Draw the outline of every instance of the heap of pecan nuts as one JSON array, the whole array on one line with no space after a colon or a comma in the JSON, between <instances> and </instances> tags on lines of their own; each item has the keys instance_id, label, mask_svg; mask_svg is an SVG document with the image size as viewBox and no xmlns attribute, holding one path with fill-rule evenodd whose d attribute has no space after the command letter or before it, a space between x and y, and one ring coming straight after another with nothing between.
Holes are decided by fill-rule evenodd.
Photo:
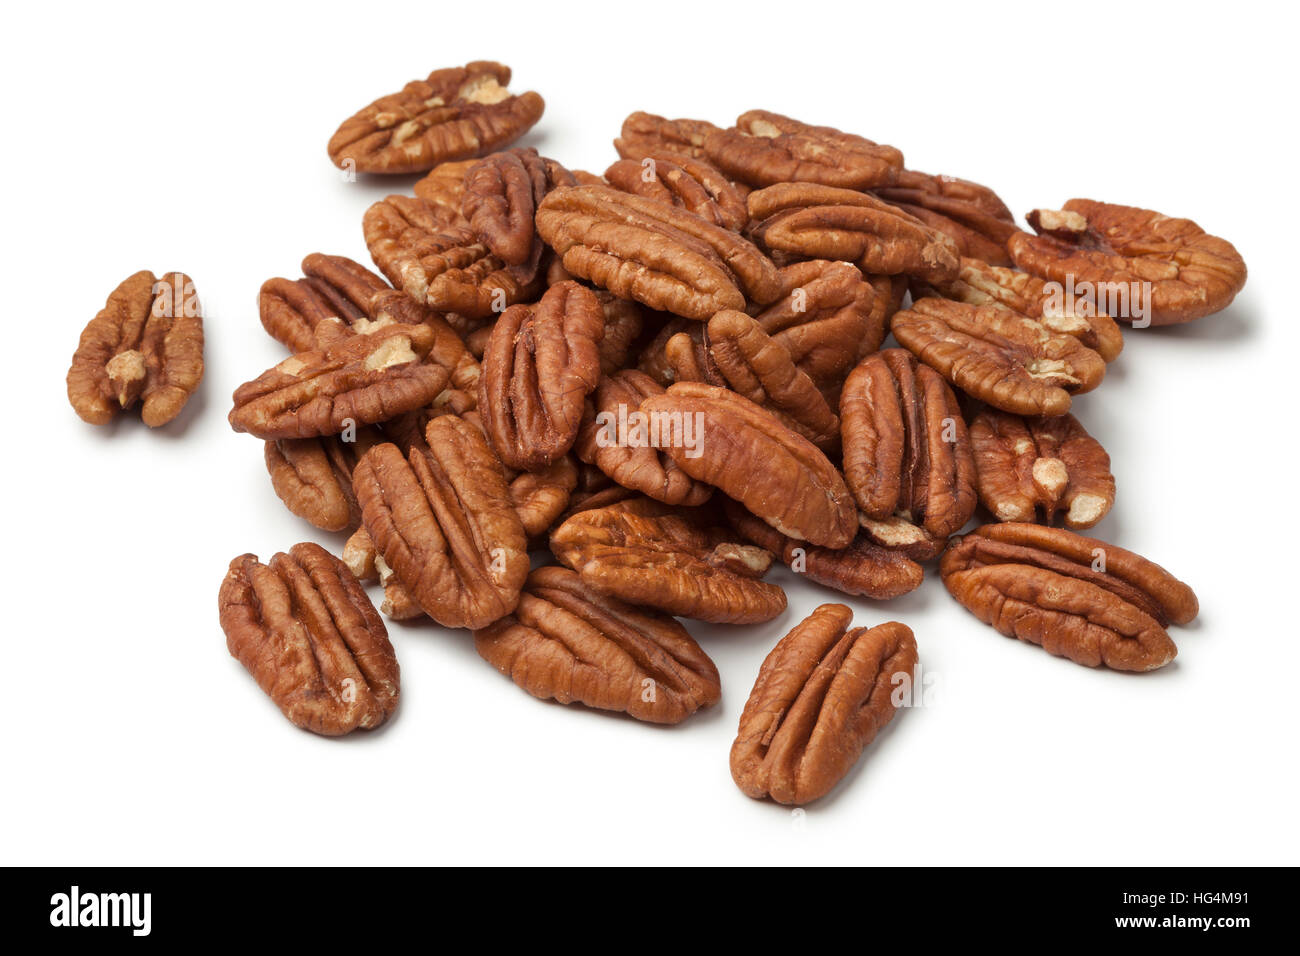
<instances>
[{"instance_id":1,"label":"heap of pecan nuts","mask_svg":"<svg viewBox=\"0 0 1300 956\"><path fill-rule=\"evenodd\" d=\"M953 598L995 629L1085 665L1144 672L1167 664L1177 652L1166 628L1197 615L1196 595L1154 562L1078 533L1104 518L1117 492L1106 451L1071 412L1072 397L1098 387L1122 348L1121 315L1097 302L1060 303L1059 283L1142 283L1150 325L1189 321L1224 308L1245 283L1246 267L1232 246L1185 219L1086 199L1030 214L1027 233L990 188L906 168L902 152L858 136L756 109L729 127L633 112L614 143L619 157L600 173L570 169L530 148L509 147L542 116L541 97L508 92L509 68L479 61L413 82L346 119L328 145L335 164L362 173L427 173L410 195L392 194L365 212L363 234L377 272L340 256L309 254L300 278L267 280L259 296L262 325L293 354L235 391L231 426L262 440L273 488L289 509L321 530L349 534L340 557L302 543L262 564L251 554L235 558L219 592L228 646L293 723L326 735L379 726L395 709L399 669L383 623L358 582L379 582L386 616L469 630L480 655L532 695L672 724L720 700L719 671L677 618L734 624L769 621L786 611L786 593L763 577L775 560L833 591L885 601L918 588L931 561ZM913 632L900 622L855 627L848 606L828 602L795 626L762 663L730 754L733 777L747 795L800 804L829 792L900 705L896 690L918 662ZM87 418L124 393L109 369ZM117 361L96 345L90 372L73 362L78 384Z\"/></svg>"}]
</instances>

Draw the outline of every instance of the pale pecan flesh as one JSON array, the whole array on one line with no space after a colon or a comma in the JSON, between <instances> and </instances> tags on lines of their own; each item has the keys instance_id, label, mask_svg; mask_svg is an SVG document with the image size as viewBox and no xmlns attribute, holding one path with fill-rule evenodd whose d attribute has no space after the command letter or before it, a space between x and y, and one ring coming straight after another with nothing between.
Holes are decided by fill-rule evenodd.
<instances>
[{"instance_id":1,"label":"pale pecan flesh","mask_svg":"<svg viewBox=\"0 0 1300 956\"><path fill-rule=\"evenodd\" d=\"M830 127L812 126L776 113L754 109L739 116L735 127L710 133L703 144L707 158L731 177L756 187L788 182L816 183L853 189L865 189L894 183L903 166L903 155L898 150Z\"/></svg>"},{"instance_id":2,"label":"pale pecan flesh","mask_svg":"<svg viewBox=\"0 0 1300 956\"><path fill-rule=\"evenodd\" d=\"M507 88L512 74L508 67L491 61L474 61L463 67L435 70L424 80L411 81L400 91L380 98L343 122L327 144L332 162L343 169L388 174L423 172L444 162L482 156L511 143L534 125L544 112L544 101L538 93L510 94Z\"/></svg>"},{"instance_id":3,"label":"pale pecan flesh","mask_svg":"<svg viewBox=\"0 0 1300 956\"><path fill-rule=\"evenodd\" d=\"M104 307L84 328L66 378L67 395L79 418L95 426L108 423L116 413L142 400L141 418L150 428L165 425L176 417L200 383L204 372L202 311L191 278L179 272L168 273L160 280L147 270L128 277L111 293Z\"/></svg>"},{"instance_id":4,"label":"pale pecan flesh","mask_svg":"<svg viewBox=\"0 0 1300 956\"><path fill-rule=\"evenodd\" d=\"M624 712L639 720L672 725L719 701L722 689L716 667L682 625L669 616L622 603L585 586L577 574L563 567L539 568L529 576L515 612L474 634L476 650L483 658L533 696L565 704L580 703L596 709Z\"/></svg>"},{"instance_id":5,"label":"pale pecan flesh","mask_svg":"<svg viewBox=\"0 0 1300 956\"><path fill-rule=\"evenodd\" d=\"M931 175L903 169L895 184L875 190L875 194L952 238L963 256L977 258L995 265L1008 266L1012 263L1005 247L1008 239L1018 231L1013 215L992 189L973 182L943 175Z\"/></svg>"},{"instance_id":6,"label":"pale pecan flesh","mask_svg":"<svg viewBox=\"0 0 1300 956\"><path fill-rule=\"evenodd\" d=\"M1049 418L1027 418L985 408L976 414L969 427L976 465L979 500L1000 521L1060 523L1077 531L1093 526L1108 513L1115 499L1115 479L1111 473L1109 455L1071 414Z\"/></svg>"},{"instance_id":7,"label":"pale pecan flesh","mask_svg":"<svg viewBox=\"0 0 1300 956\"><path fill-rule=\"evenodd\" d=\"M1047 652L1090 667L1102 666L1125 671L1150 671L1171 662L1177 650L1164 626L1189 623L1198 614L1198 601L1190 588L1157 564L1119 547L1068 531L1023 523L989 524L952 541L940 564L941 575L949 592L973 614L1005 635L1042 646Z\"/></svg>"},{"instance_id":8,"label":"pale pecan flesh","mask_svg":"<svg viewBox=\"0 0 1300 956\"><path fill-rule=\"evenodd\" d=\"M873 627L851 628L852 611L842 604L824 604L789 632L765 659L743 711L730 757L731 775L740 789L753 798L769 798L781 804L804 804L825 795L847 774L867 746L894 716L896 688L913 679L918 657L913 631L901 623L889 622Z\"/></svg>"},{"instance_id":9,"label":"pale pecan flesh","mask_svg":"<svg viewBox=\"0 0 1300 956\"><path fill-rule=\"evenodd\" d=\"M1001 410L1024 415L1058 416L1069 412L1072 395L1090 391L1102 382L1106 366L1101 356L1072 336L1052 331L1047 324L996 305L977 306L927 296L894 316L891 326L895 338L913 354L967 394Z\"/></svg>"},{"instance_id":10,"label":"pale pecan flesh","mask_svg":"<svg viewBox=\"0 0 1300 956\"><path fill-rule=\"evenodd\" d=\"M275 556L264 566L250 553L233 559L219 591L220 620L229 649L294 725L319 734L336 736L380 726L395 711L399 697L399 667L384 626L366 594L346 565L315 543L303 543Z\"/></svg>"},{"instance_id":11,"label":"pale pecan flesh","mask_svg":"<svg viewBox=\"0 0 1300 956\"><path fill-rule=\"evenodd\" d=\"M539 156L536 150L517 148L492 154L479 161L466 172L462 211L471 228L493 254L509 266L523 266L532 260L536 243L534 221L536 206L554 186L577 184L572 174L557 162Z\"/></svg>"},{"instance_id":12,"label":"pale pecan flesh","mask_svg":"<svg viewBox=\"0 0 1300 956\"><path fill-rule=\"evenodd\" d=\"M748 216L745 196L721 171L706 161L664 151L650 151L637 160L625 159L615 162L605 172L605 178L612 187L670 205L678 206L724 228L738 232L747 224Z\"/></svg>"},{"instance_id":13,"label":"pale pecan flesh","mask_svg":"<svg viewBox=\"0 0 1300 956\"><path fill-rule=\"evenodd\" d=\"M1036 210L1027 217L1039 236L1017 232L1007 244L1016 267L1040 277L1093 295L1098 308L1121 321L1158 326L1191 321L1225 309L1245 285L1248 269L1232 243L1207 233L1192 220L1169 217L1148 209L1072 198L1061 210Z\"/></svg>"},{"instance_id":14,"label":"pale pecan flesh","mask_svg":"<svg viewBox=\"0 0 1300 956\"><path fill-rule=\"evenodd\" d=\"M359 429L354 436L346 440L342 436L266 441L264 451L264 458L275 492L292 513L325 531L341 531L358 526L360 519L360 510L352 490L351 478L357 459L382 438L377 429Z\"/></svg>"},{"instance_id":15,"label":"pale pecan flesh","mask_svg":"<svg viewBox=\"0 0 1300 956\"><path fill-rule=\"evenodd\" d=\"M229 420L234 430L265 439L298 438L338 434L351 426L382 422L431 402L449 381L448 369L424 361L435 340L434 332L426 325L391 325L368 335L350 337L328 348L297 353L235 391Z\"/></svg>"},{"instance_id":16,"label":"pale pecan flesh","mask_svg":"<svg viewBox=\"0 0 1300 956\"><path fill-rule=\"evenodd\" d=\"M507 309L495 325L483 360L478 404L489 439L503 463L520 471L545 468L572 448L582 419L586 396L595 388L601 375L599 345L604 333L604 313L594 292L571 281L552 286L536 306L517 305Z\"/></svg>"},{"instance_id":17,"label":"pale pecan flesh","mask_svg":"<svg viewBox=\"0 0 1300 956\"><path fill-rule=\"evenodd\" d=\"M620 137L614 140L614 145L621 158L637 160L656 152L679 154L698 159L704 157L704 142L708 135L720 129L707 121L688 119L670 120L654 114L638 111L630 114L623 122Z\"/></svg>"}]
</instances>

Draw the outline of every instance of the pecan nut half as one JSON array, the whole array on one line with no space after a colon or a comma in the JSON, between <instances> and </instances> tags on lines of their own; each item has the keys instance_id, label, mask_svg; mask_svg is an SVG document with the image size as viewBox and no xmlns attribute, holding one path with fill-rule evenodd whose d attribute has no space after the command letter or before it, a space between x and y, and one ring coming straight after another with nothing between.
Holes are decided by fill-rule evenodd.
<instances>
[{"instance_id":1,"label":"pecan nut half","mask_svg":"<svg viewBox=\"0 0 1300 956\"><path fill-rule=\"evenodd\" d=\"M901 151L830 127L812 126L776 113L754 110L742 114L733 128L710 133L703 144L707 158L731 177L755 187L791 182L817 183L851 189L865 189L893 183L904 166Z\"/></svg>"},{"instance_id":2,"label":"pecan nut half","mask_svg":"<svg viewBox=\"0 0 1300 956\"><path fill-rule=\"evenodd\" d=\"M963 256L973 257L999 266L1009 266L1011 261L1005 245L1011 236L1019 231L1013 215L993 190L973 182L943 175L931 175L903 169L895 184L875 190L876 195L952 238Z\"/></svg>"},{"instance_id":3,"label":"pecan nut half","mask_svg":"<svg viewBox=\"0 0 1300 956\"><path fill-rule=\"evenodd\" d=\"M233 559L219 592L220 619L231 655L238 659L289 720L298 727L323 735L335 736L378 727L394 713L399 699L399 667L385 628L365 592L344 563L314 543L300 543L262 565L252 553Z\"/></svg>"},{"instance_id":4,"label":"pecan nut half","mask_svg":"<svg viewBox=\"0 0 1300 956\"><path fill-rule=\"evenodd\" d=\"M413 191L416 196L434 206L454 224L462 226L470 225L462 214L462 205L465 192L465 178L470 169L476 165L479 160L470 159L458 161L440 163L414 184Z\"/></svg>"},{"instance_id":5,"label":"pecan nut half","mask_svg":"<svg viewBox=\"0 0 1300 956\"><path fill-rule=\"evenodd\" d=\"M502 462L515 470L533 470L546 467L571 449L581 423L586 396L595 388L601 375L599 345L604 333L604 313L595 293L571 280L552 286L536 306L515 305L505 311L494 327L483 360L478 405L488 437Z\"/></svg>"},{"instance_id":6,"label":"pecan nut half","mask_svg":"<svg viewBox=\"0 0 1300 956\"><path fill-rule=\"evenodd\" d=\"M108 423L118 411L126 409L142 399L141 418L150 427L160 427L176 417L200 383L204 372L202 311L191 278L181 273L168 273L159 281L150 271L141 271L125 279L110 295L104 307L83 329L66 378L67 394L73 408L81 419L96 426Z\"/></svg>"},{"instance_id":7,"label":"pecan nut half","mask_svg":"<svg viewBox=\"0 0 1300 956\"><path fill-rule=\"evenodd\" d=\"M235 391L229 420L234 430L265 439L298 438L338 434L350 426L378 423L430 403L448 383L449 373L443 366L423 362L434 342L434 332L426 325L392 325L368 335L349 337L330 347L295 354Z\"/></svg>"},{"instance_id":8,"label":"pecan nut half","mask_svg":"<svg viewBox=\"0 0 1300 956\"><path fill-rule=\"evenodd\" d=\"M1108 513L1114 501L1116 488L1109 457L1099 442L1088 433L1072 414L1049 418L1025 418L985 408L976 414L969 427L976 465L979 500L1000 521L1057 523L1058 519L1075 531L1095 525Z\"/></svg>"},{"instance_id":9,"label":"pecan nut half","mask_svg":"<svg viewBox=\"0 0 1300 956\"><path fill-rule=\"evenodd\" d=\"M371 301L374 294L391 288L382 278L358 263L345 257L313 253L304 258L301 267L305 278L294 280L278 277L267 280L260 289L258 302L261 324L271 336L295 352L309 351L321 345L317 332L323 323L336 322L350 330L361 332L368 331L372 317Z\"/></svg>"},{"instance_id":10,"label":"pecan nut half","mask_svg":"<svg viewBox=\"0 0 1300 956\"><path fill-rule=\"evenodd\" d=\"M381 97L342 123L328 143L328 152L334 165L355 171L393 174L423 172L443 162L483 156L519 138L539 120L545 107L542 97L533 91L515 96L506 89L512 76L509 67L490 61L474 61L463 67L435 70L424 80L411 81L399 92Z\"/></svg>"},{"instance_id":11,"label":"pecan nut half","mask_svg":"<svg viewBox=\"0 0 1300 956\"><path fill-rule=\"evenodd\" d=\"M1163 666L1174 658L1177 649L1164 627L1191 622L1199 610L1194 592L1160 566L1127 550L1068 531L1024 523L989 524L952 541L939 566L947 590L970 612L1005 635L1043 647L1048 652L1090 667L1103 666L1124 671L1149 671Z\"/></svg>"},{"instance_id":12,"label":"pecan nut half","mask_svg":"<svg viewBox=\"0 0 1300 956\"><path fill-rule=\"evenodd\" d=\"M516 610L509 616L474 633L475 648L483 658L533 696L566 704L577 702L596 709L625 712L638 720L673 725L720 700L721 686L716 666L680 623L667 615L630 606L592 591L572 570L547 566L530 573Z\"/></svg>"},{"instance_id":13,"label":"pecan nut half","mask_svg":"<svg viewBox=\"0 0 1300 956\"><path fill-rule=\"evenodd\" d=\"M513 611L530 564L523 526L512 504L502 467L478 428L455 415L433 418L426 431L427 448L413 448L406 459L394 444L378 444L363 456L353 473L353 487L362 511L362 520L384 564L430 617L447 627L481 628Z\"/></svg>"},{"instance_id":14,"label":"pecan nut half","mask_svg":"<svg viewBox=\"0 0 1300 956\"><path fill-rule=\"evenodd\" d=\"M841 780L896 711L895 692L901 681L911 682L919 657L911 629L898 622L850 629L853 611L841 604L823 604L787 634L765 659L741 717L729 759L733 780L746 795L787 804L804 804L825 795Z\"/></svg>"},{"instance_id":15,"label":"pecan nut half","mask_svg":"<svg viewBox=\"0 0 1300 956\"><path fill-rule=\"evenodd\" d=\"M1103 357L1073 336L1054 332L1045 323L994 305L978 306L927 296L894 316L890 327L899 343L965 393L1001 410L1024 415L1059 416L1069 411L1072 396L1095 389L1106 373Z\"/></svg>"},{"instance_id":16,"label":"pecan nut half","mask_svg":"<svg viewBox=\"0 0 1300 956\"><path fill-rule=\"evenodd\" d=\"M364 452L382 439L378 429L359 429L351 440L344 440L343 436L266 441L264 449L264 458L275 492L292 513L325 531L341 531L358 526L360 510L352 490L351 478L356 462Z\"/></svg>"},{"instance_id":17,"label":"pecan nut half","mask_svg":"<svg viewBox=\"0 0 1300 956\"><path fill-rule=\"evenodd\" d=\"M536 150L517 148L489 155L466 171L462 213L477 236L493 254L509 266L522 266L531 261L537 244L534 222L536 206L554 186L577 184L573 175L556 161L539 156Z\"/></svg>"},{"instance_id":18,"label":"pecan nut half","mask_svg":"<svg viewBox=\"0 0 1300 956\"><path fill-rule=\"evenodd\" d=\"M679 154L698 159L704 158L704 142L708 135L720 129L707 121L688 119L671 120L652 114L638 111L630 114L623 122L620 137L614 140L614 146L622 159L641 160L644 156L659 152Z\"/></svg>"},{"instance_id":19,"label":"pecan nut half","mask_svg":"<svg viewBox=\"0 0 1300 956\"><path fill-rule=\"evenodd\" d=\"M521 473L509 483L509 497L524 529L526 537L531 541L547 533L569 505L571 495L578 483L578 467L572 456L564 455L541 471Z\"/></svg>"},{"instance_id":20,"label":"pecan nut half","mask_svg":"<svg viewBox=\"0 0 1300 956\"><path fill-rule=\"evenodd\" d=\"M1017 267L1038 277L1072 287L1081 295L1086 282L1098 308L1121 321L1138 322L1145 320L1156 326L1187 322L1225 309L1246 283L1247 267L1232 243L1207 233L1192 220L1168 217L1152 210L1073 198L1060 211L1036 210L1027 217L1039 236L1019 232L1008 241L1008 249Z\"/></svg>"},{"instance_id":21,"label":"pecan nut half","mask_svg":"<svg viewBox=\"0 0 1300 956\"><path fill-rule=\"evenodd\" d=\"M670 205L677 206L731 231L740 231L748 221L748 213L744 194L715 167L706 161L664 151L651 151L636 160L625 159L615 162L605 171L605 179L615 188Z\"/></svg>"}]
</instances>

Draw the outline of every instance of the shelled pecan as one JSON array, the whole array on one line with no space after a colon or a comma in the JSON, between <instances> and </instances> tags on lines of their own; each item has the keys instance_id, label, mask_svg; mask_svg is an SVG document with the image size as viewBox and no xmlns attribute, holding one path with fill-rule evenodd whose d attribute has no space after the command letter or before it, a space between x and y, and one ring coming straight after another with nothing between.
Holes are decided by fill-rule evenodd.
<instances>
[{"instance_id":1,"label":"shelled pecan","mask_svg":"<svg viewBox=\"0 0 1300 956\"><path fill-rule=\"evenodd\" d=\"M1019 231L1013 215L992 189L973 182L943 175L931 175L903 169L894 184L874 190L876 195L952 238L963 256L976 258L994 265L1008 266L1012 263L1005 247L1008 239Z\"/></svg>"},{"instance_id":2,"label":"shelled pecan","mask_svg":"<svg viewBox=\"0 0 1300 956\"><path fill-rule=\"evenodd\" d=\"M623 122L620 137L613 141L620 158L638 160L657 151L679 154L698 159L704 157L704 140L710 134L720 129L707 121L688 119L671 120L652 114L638 111L630 114Z\"/></svg>"},{"instance_id":3,"label":"shelled pecan","mask_svg":"<svg viewBox=\"0 0 1300 956\"><path fill-rule=\"evenodd\" d=\"M563 185L577 185L573 175L556 161L542 157L532 148L516 148L492 154L478 161L466 172L461 211L471 229L493 254L508 266L523 266L533 260L537 240L534 223L536 207L551 189Z\"/></svg>"},{"instance_id":4,"label":"shelled pecan","mask_svg":"<svg viewBox=\"0 0 1300 956\"><path fill-rule=\"evenodd\" d=\"M440 163L412 186L415 196L434 206L454 223L467 228L469 224L462 214L462 204L465 193L465 178L469 170L477 164L477 158Z\"/></svg>"},{"instance_id":5,"label":"shelled pecan","mask_svg":"<svg viewBox=\"0 0 1300 956\"><path fill-rule=\"evenodd\" d=\"M761 110L754 110L742 114L733 128L711 132L705 137L704 150L708 159L731 177L755 187L791 182L817 183L851 189L865 189L894 183L903 166L903 156L898 150L830 127L812 126L782 115Z\"/></svg>"},{"instance_id":6,"label":"shelled pecan","mask_svg":"<svg viewBox=\"0 0 1300 956\"><path fill-rule=\"evenodd\" d=\"M336 436L265 441L264 458L276 494L294 514L323 530L340 531L358 526L360 519L360 510L352 490L352 471L362 454L383 439L376 428L362 428L349 440Z\"/></svg>"},{"instance_id":7,"label":"shelled pecan","mask_svg":"<svg viewBox=\"0 0 1300 956\"><path fill-rule=\"evenodd\" d=\"M620 190L667 204L680 207L724 228L738 232L746 225L748 218L745 195L717 168L705 160L665 151L649 151L637 159L622 159L611 165L603 176L610 185Z\"/></svg>"}]
</instances>

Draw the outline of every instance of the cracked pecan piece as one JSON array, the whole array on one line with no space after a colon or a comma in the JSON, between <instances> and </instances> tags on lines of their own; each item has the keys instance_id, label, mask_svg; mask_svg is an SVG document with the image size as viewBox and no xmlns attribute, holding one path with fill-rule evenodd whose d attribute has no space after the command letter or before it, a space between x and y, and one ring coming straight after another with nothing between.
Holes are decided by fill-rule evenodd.
<instances>
[{"instance_id":1,"label":"cracked pecan piece","mask_svg":"<svg viewBox=\"0 0 1300 956\"><path fill-rule=\"evenodd\" d=\"M1092 527L1108 513L1115 499L1115 480L1110 470L1110 459L1101 444L1070 414L1049 418L1027 418L985 408L976 414L969 427L976 466L978 491L981 502L1000 521L1062 523L1075 531Z\"/></svg>"},{"instance_id":2,"label":"cracked pecan piece","mask_svg":"<svg viewBox=\"0 0 1300 956\"><path fill-rule=\"evenodd\" d=\"M805 804L826 794L848 773L865 748L896 713L895 691L901 682L911 683L919 657L913 632L902 623L890 622L871 627L851 628L852 610L841 604L823 604L790 631L765 659L742 713L730 756L731 773L738 787L751 798L769 798L781 804Z\"/></svg>"},{"instance_id":3,"label":"cracked pecan piece","mask_svg":"<svg viewBox=\"0 0 1300 956\"><path fill-rule=\"evenodd\" d=\"M571 449L583 416L585 397L594 390L600 377L599 345L604 333L604 313L594 292L574 282L563 282L551 287L536 306L516 305L505 311L494 327L483 359L478 405L488 437L504 465L520 470L536 470L548 465Z\"/></svg>"},{"instance_id":4,"label":"cracked pecan piece","mask_svg":"<svg viewBox=\"0 0 1300 956\"><path fill-rule=\"evenodd\" d=\"M426 431L426 448L413 448L406 458L395 444L378 444L364 455L353 473L353 487L362 511L362 518L380 559L429 617L448 627L482 628L513 610L529 567L525 531L513 506L502 467L479 428L452 414L433 418Z\"/></svg>"},{"instance_id":5,"label":"cracked pecan piece","mask_svg":"<svg viewBox=\"0 0 1300 956\"><path fill-rule=\"evenodd\" d=\"M712 132L705 139L704 148L707 158L729 176L755 187L794 182L814 183L851 189L866 189L893 183L904 166L901 151L830 127L812 126L776 113L754 110L742 114L733 128Z\"/></svg>"},{"instance_id":6,"label":"cracked pecan piece","mask_svg":"<svg viewBox=\"0 0 1300 956\"><path fill-rule=\"evenodd\" d=\"M514 96L506 89L512 76L509 67L490 61L474 61L463 67L435 70L426 79L409 82L400 92L381 97L343 122L328 143L328 154L337 167L364 172L392 174L424 172L441 163L482 156L504 146L523 135L539 120L545 107L542 97L533 91Z\"/></svg>"},{"instance_id":7,"label":"cracked pecan piece","mask_svg":"<svg viewBox=\"0 0 1300 956\"><path fill-rule=\"evenodd\" d=\"M704 142L708 135L720 129L707 121L688 119L670 120L654 114L637 111L630 114L623 122L620 136L614 140L615 148L622 159L640 160L647 155L660 152L684 155L698 160L704 157Z\"/></svg>"},{"instance_id":8,"label":"cracked pecan piece","mask_svg":"<svg viewBox=\"0 0 1300 956\"><path fill-rule=\"evenodd\" d=\"M1159 326L1187 322L1225 309L1244 286L1248 273L1243 259L1230 242L1207 233L1192 220L1169 217L1147 209L1072 198L1061 210L1035 210L1026 217L1039 236L1018 232L1008 240L1008 249L1017 268L1075 290L1077 295L1091 293L1098 311L1105 311L1118 320Z\"/></svg>"},{"instance_id":9,"label":"cracked pecan piece","mask_svg":"<svg viewBox=\"0 0 1300 956\"><path fill-rule=\"evenodd\" d=\"M546 566L530 573L516 610L510 616L474 633L476 651L489 663L535 697L620 712L650 723L675 724L720 700L721 686L716 666L680 623L667 615L636 608L593 591L570 569Z\"/></svg>"},{"instance_id":10,"label":"cracked pecan piece","mask_svg":"<svg viewBox=\"0 0 1300 956\"><path fill-rule=\"evenodd\" d=\"M142 400L141 418L151 429L174 420L198 386L204 372L202 311L191 278L179 272L168 273L159 280L149 271L139 271L122 282L108 298L104 308L85 326L65 380L69 402L82 420L95 425L107 424L115 414Z\"/></svg>"},{"instance_id":11,"label":"cracked pecan piece","mask_svg":"<svg viewBox=\"0 0 1300 956\"><path fill-rule=\"evenodd\" d=\"M747 197L750 216L754 223L749 234L762 248L801 257L853 262L865 273L884 275L904 274L930 281L942 281L955 277L959 268L959 248L950 237L884 201L866 193L810 183L789 182L754 191Z\"/></svg>"},{"instance_id":12,"label":"cracked pecan piece","mask_svg":"<svg viewBox=\"0 0 1300 956\"><path fill-rule=\"evenodd\" d=\"M787 601L781 588L758 579L769 569L772 556L761 548L737 542L731 531L709 523L706 516L696 511L684 511L641 497L612 505L580 511L561 524L551 535L551 551L559 561L579 574L583 583L600 593L637 605L657 608L670 614L716 623L755 623L769 620L783 612Z\"/></svg>"},{"instance_id":13,"label":"cracked pecan piece","mask_svg":"<svg viewBox=\"0 0 1300 956\"><path fill-rule=\"evenodd\" d=\"M890 327L899 343L965 393L1001 410L1023 415L1058 416L1070 411L1071 395L1088 392L1099 385L1105 373L1105 362L1099 354L1070 335L1054 332L1047 324L996 305L977 306L927 296L894 316Z\"/></svg>"},{"instance_id":14,"label":"cracked pecan piece","mask_svg":"<svg viewBox=\"0 0 1300 956\"><path fill-rule=\"evenodd\" d=\"M840 399L844 476L861 512L860 521L870 536L881 545L907 548L918 561L937 555L945 538L966 524L976 507L975 466L970 438L955 395L940 375L901 349L888 349L865 358L849 375Z\"/></svg>"},{"instance_id":15,"label":"cracked pecan piece","mask_svg":"<svg viewBox=\"0 0 1300 956\"><path fill-rule=\"evenodd\" d=\"M509 266L522 266L532 261L537 240L534 222L536 207L550 190L560 185L577 185L573 175L556 161L542 157L533 148L515 148L490 155L480 160L466 172L461 210L471 229L496 257Z\"/></svg>"},{"instance_id":16,"label":"cracked pecan piece","mask_svg":"<svg viewBox=\"0 0 1300 956\"><path fill-rule=\"evenodd\" d=\"M1192 590L1160 566L1125 549L1068 531L1024 523L988 524L951 541L939 567L947 590L970 612L1005 635L1043 647L1048 652L1086 666L1148 672L1168 664L1176 654L1176 646L1165 629L1168 624L1187 624L1198 614L1198 602Z\"/></svg>"},{"instance_id":17,"label":"cracked pecan piece","mask_svg":"<svg viewBox=\"0 0 1300 956\"><path fill-rule=\"evenodd\" d=\"M721 308L744 308L747 298L760 303L771 302L780 292L776 266L748 240L685 210L604 186L583 186L554 189L538 207L537 231L558 254L566 271L624 298L690 318L705 320Z\"/></svg>"},{"instance_id":18,"label":"cracked pecan piece","mask_svg":"<svg viewBox=\"0 0 1300 956\"><path fill-rule=\"evenodd\" d=\"M1005 247L1008 239L1019 231L1013 215L993 190L979 184L953 177L902 170L895 184L874 190L876 195L952 238L963 256L976 258L994 265L1009 266L1011 261Z\"/></svg>"},{"instance_id":19,"label":"cracked pecan piece","mask_svg":"<svg viewBox=\"0 0 1300 956\"><path fill-rule=\"evenodd\" d=\"M399 667L385 628L365 592L344 563L314 543L300 543L262 565L252 553L233 559L219 591L220 620L229 649L290 721L298 727L327 736L343 735L358 729L375 729L391 716L399 701Z\"/></svg>"},{"instance_id":20,"label":"cracked pecan piece","mask_svg":"<svg viewBox=\"0 0 1300 956\"><path fill-rule=\"evenodd\" d=\"M610 185L620 190L684 209L728 230L738 232L749 222L745 196L721 171L707 161L665 151L651 151L636 159L622 159L611 165L603 176Z\"/></svg>"},{"instance_id":21,"label":"cracked pecan piece","mask_svg":"<svg viewBox=\"0 0 1300 956\"><path fill-rule=\"evenodd\" d=\"M366 335L347 338L328 348L297 353L235 390L229 421L236 432L246 432L263 439L300 438L337 434L352 426L381 422L430 403L443 389L449 378L448 369L424 361L436 337L427 325L393 325Z\"/></svg>"},{"instance_id":22,"label":"cracked pecan piece","mask_svg":"<svg viewBox=\"0 0 1300 956\"><path fill-rule=\"evenodd\" d=\"M361 455L382 439L378 429L358 430L353 440L344 440L343 436L266 441L264 448L264 458L275 492L292 513L325 531L341 531L358 526L360 519L360 510L352 490L352 472Z\"/></svg>"}]
</instances>

